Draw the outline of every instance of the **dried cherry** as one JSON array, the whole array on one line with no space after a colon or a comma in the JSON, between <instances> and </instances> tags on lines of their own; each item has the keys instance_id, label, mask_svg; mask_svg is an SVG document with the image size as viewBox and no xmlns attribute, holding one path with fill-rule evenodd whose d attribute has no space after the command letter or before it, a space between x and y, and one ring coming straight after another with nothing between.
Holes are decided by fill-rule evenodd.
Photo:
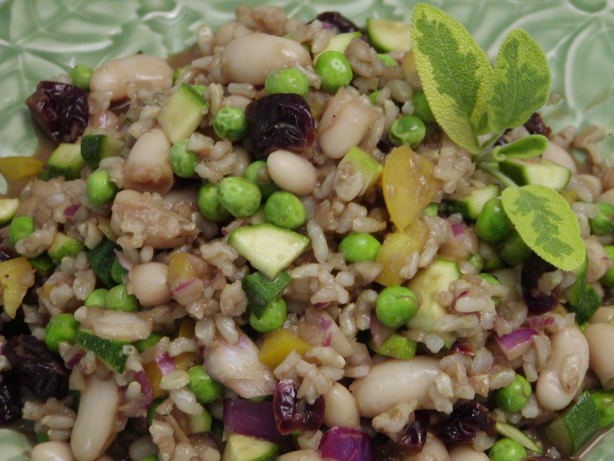
<instances>
[{"instance_id":1,"label":"dried cherry","mask_svg":"<svg viewBox=\"0 0 614 461\"><path fill-rule=\"evenodd\" d=\"M547 312L554 308L558 303L556 293L552 294L548 294L538 291L538 284L540 279L543 274L557 270L554 266L544 260L536 255L534 255L523 263L521 274L521 285L524 300L530 313L535 315Z\"/></svg>"},{"instance_id":2,"label":"dried cherry","mask_svg":"<svg viewBox=\"0 0 614 461\"><path fill-rule=\"evenodd\" d=\"M551 133L551 129L545 123L539 113L535 112L531 116L528 121L524 125L525 129L531 134L535 134L542 135L548 137Z\"/></svg>"},{"instance_id":3,"label":"dried cherry","mask_svg":"<svg viewBox=\"0 0 614 461\"><path fill-rule=\"evenodd\" d=\"M273 408L276 427L281 434L289 434L295 431L300 431L317 430L321 425L323 420L325 404L322 395L311 405L303 399L297 398L296 388L291 380L282 380L277 384L273 399Z\"/></svg>"},{"instance_id":4,"label":"dried cherry","mask_svg":"<svg viewBox=\"0 0 614 461\"><path fill-rule=\"evenodd\" d=\"M482 405L475 401L470 401L462 403L455 408L452 413L439 427L439 433L441 438L445 443L450 444L469 442L473 441L479 432L485 432L493 436L495 432L495 421L489 414L487 409Z\"/></svg>"},{"instance_id":5,"label":"dried cherry","mask_svg":"<svg viewBox=\"0 0 614 461\"><path fill-rule=\"evenodd\" d=\"M430 417L428 412L423 410L415 411L415 419L407 428L403 436L399 440L398 445L408 454L414 455L421 452L424 446L426 440L428 427L429 427Z\"/></svg>"},{"instance_id":6,"label":"dried cherry","mask_svg":"<svg viewBox=\"0 0 614 461\"><path fill-rule=\"evenodd\" d=\"M88 103L87 94L81 89L69 84L51 81L41 81L37 86L36 91L27 98L26 103L34 120L44 133L57 143L62 142L71 143L76 141L83 133L88 123Z\"/></svg>"},{"instance_id":7,"label":"dried cherry","mask_svg":"<svg viewBox=\"0 0 614 461\"><path fill-rule=\"evenodd\" d=\"M280 93L266 96L252 102L246 107L246 113L249 130L249 138L253 152L259 158L263 158L274 150L283 149L300 152L311 145L315 138L315 124L308 104L300 95Z\"/></svg>"},{"instance_id":8,"label":"dried cherry","mask_svg":"<svg viewBox=\"0 0 614 461\"><path fill-rule=\"evenodd\" d=\"M5 373L0 374L0 425L10 424L20 419L22 414L20 397L18 387L12 374L12 373L5 372Z\"/></svg>"}]
</instances>

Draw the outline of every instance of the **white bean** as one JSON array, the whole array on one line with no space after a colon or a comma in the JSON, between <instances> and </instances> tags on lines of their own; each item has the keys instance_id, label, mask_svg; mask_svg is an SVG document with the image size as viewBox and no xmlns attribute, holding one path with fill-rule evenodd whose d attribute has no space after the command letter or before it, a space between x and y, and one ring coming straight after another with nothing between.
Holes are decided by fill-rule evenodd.
<instances>
[{"instance_id":1,"label":"white bean","mask_svg":"<svg viewBox=\"0 0 614 461\"><path fill-rule=\"evenodd\" d=\"M468 446L459 446L450 451L450 461L488 461L489 457L483 452L474 450L474 449Z\"/></svg>"},{"instance_id":2,"label":"white bean","mask_svg":"<svg viewBox=\"0 0 614 461\"><path fill-rule=\"evenodd\" d=\"M421 452L415 455L407 455L402 458L402 461L450 461L450 457L445 446L437 437L430 433L427 433L425 443Z\"/></svg>"},{"instance_id":3,"label":"white bean","mask_svg":"<svg viewBox=\"0 0 614 461\"><path fill-rule=\"evenodd\" d=\"M307 159L289 151L283 150L277 150L269 155L267 159L267 168L269 176L276 185L282 189L300 196L308 195L312 193L315 187L317 179L317 173L315 168Z\"/></svg>"},{"instance_id":4,"label":"white bean","mask_svg":"<svg viewBox=\"0 0 614 461\"><path fill-rule=\"evenodd\" d=\"M68 444L66 443L54 441L50 441L48 442L40 443L34 447L31 453L31 457L32 461L74 461L74 458Z\"/></svg>"},{"instance_id":5,"label":"white bean","mask_svg":"<svg viewBox=\"0 0 614 461\"><path fill-rule=\"evenodd\" d=\"M328 427L338 426L355 427L360 427L360 418L354 397L345 386L335 382L331 388L324 396L325 405L324 422Z\"/></svg>"},{"instance_id":6,"label":"white bean","mask_svg":"<svg viewBox=\"0 0 614 461\"><path fill-rule=\"evenodd\" d=\"M539 403L544 409L556 411L566 407L573 399L576 393L581 386L589 364L589 350L587 340L577 327L571 326L565 328L554 334L551 340L551 348L552 352L544 368L539 375L536 388L536 395Z\"/></svg>"},{"instance_id":7,"label":"white bean","mask_svg":"<svg viewBox=\"0 0 614 461\"><path fill-rule=\"evenodd\" d=\"M222 72L226 82L234 82L251 83L255 85L260 85L264 84L267 74L272 71L280 68L298 66L307 67L312 62L309 53L300 43L293 40L262 33L253 33L233 40L224 48L221 58Z\"/></svg>"},{"instance_id":8,"label":"white bean","mask_svg":"<svg viewBox=\"0 0 614 461\"><path fill-rule=\"evenodd\" d=\"M590 236L585 240L588 264L586 276L587 283L592 283L596 282L607 272L610 267L610 260L604 249L603 245L599 242L595 236Z\"/></svg>"},{"instance_id":9,"label":"white bean","mask_svg":"<svg viewBox=\"0 0 614 461\"><path fill-rule=\"evenodd\" d=\"M609 204L614 206L614 188L608 190L604 192L598 197L597 202L604 202L609 203Z\"/></svg>"},{"instance_id":10,"label":"white bean","mask_svg":"<svg viewBox=\"0 0 614 461\"><path fill-rule=\"evenodd\" d=\"M161 129L155 128L143 134L136 142L130 151L126 162L124 166L124 185L126 189L131 189L143 192L155 192L165 195L172 187L174 178L169 156L170 146L170 142L165 134Z\"/></svg>"},{"instance_id":11,"label":"white bean","mask_svg":"<svg viewBox=\"0 0 614 461\"><path fill-rule=\"evenodd\" d=\"M614 318L614 306L600 306L594 314L589 321L592 323L611 323Z\"/></svg>"},{"instance_id":12,"label":"white bean","mask_svg":"<svg viewBox=\"0 0 614 461\"><path fill-rule=\"evenodd\" d=\"M357 97L345 89L341 89L326 105L319 127L319 143L322 150L330 159L340 159L351 147L359 145L370 129L378 115L377 110L366 100Z\"/></svg>"},{"instance_id":13,"label":"white bean","mask_svg":"<svg viewBox=\"0 0 614 461\"><path fill-rule=\"evenodd\" d=\"M77 461L92 461L102 455L115 436L117 428L116 421L120 400L119 390L113 378L104 381L92 374L87 380L87 387L81 394L78 414L71 435L71 448Z\"/></svg>"},{"instance_id":14,"label":"white bean","mask_svg":"<svg viewBox=\"0 0 614 461\"><path fill-rule=\"evenodd\" d=\"M585 329L584 334L588 342L590 354L590 367L599 378L602 385L605 389L614 389L614 361L610 355L614 349L614 325L606 323L596 323L590 325Z\"/></svg>"},{"instance_id":15,"label":"white bean","mask_svg":"<svg viewBox=\"0 0 614 461\"><path fill-rule=\"evenodd\" d=\"M439 373L438 362L434 359L423 357L417 357L410 361L389 360L373 366L366 377L358 379L351 384L350 389L355 397L361 415L367 417L374 417L391 408L400 402L418 400L418 408L432 408L432 403L428 397L428 389Z\"/></svg>"},{"instance_id":16,"label":"white bean","mask_svg":"<svg viewBox=\"0 0 614 461\"><path fill-rule=\"evenodd\" d=\"M577 171L577 168L574 160L572 156L564 149L555 143L550 141L549 140L546 150L542 153L542 158L549 160L559 165L569 169L574 175Z\"/></svg>"},{"instance_id":17,"label":"white bean","mask_svg":"<svg viewBox=\"0 0 614 461\"><path fill-rule=\"evenodd\" d=\"M151 263L140 264L132 267L128 274L128 289L136 296L143 307L152 307L166 303L171 300L172 294L168 285L168 265L157 262L149 262Z\"/></svg>"},{"instance_id":18,"label":"white bean","mask_svg":"<svg viewBox=\"0 0 614 461\"><path fill-rule=\"evenodd\" d=\"M316 450L310 449L304 449L300 450L289 452L282 455L277 458L277 461L321 461L322 459L320 455Z\"/></svg>"},{"instance_id":19,"label":"white bean","mask_svg":"<svg viewBox=\"0 0 614 461\"><path fill-rule=\"evenodd\" d=\"M95 70L90 80L90 88L92 92L101 92L110 93L112 101L120 100L130 96L139 88L145 88L164 89L171 88L173 79L173 69L161 58L141 54L127 57L110 60Z\"/></svg>"},{"instance_id":20,"label":"white bean","mask_svg":"<svg viewBox=\"0 0 614 461\"><path fill-rule=\"evenodd\" d=\"M88 307L88 317L83 326L89 326L94 332L98 336L108 339L126 341L135 341L147 338L153 330L153 321L142 314L131 312L116 311L94 307Z\"/></svg>"}]
</instances>

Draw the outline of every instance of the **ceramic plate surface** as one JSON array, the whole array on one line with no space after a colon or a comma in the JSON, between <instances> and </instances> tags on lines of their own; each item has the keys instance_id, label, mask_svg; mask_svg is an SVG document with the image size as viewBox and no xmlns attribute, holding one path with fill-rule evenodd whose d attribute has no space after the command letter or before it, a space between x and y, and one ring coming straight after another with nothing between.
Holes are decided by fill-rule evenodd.
<instances>
[{"instance_id":1,"label":"ceramic plate surface","mask_svg":"<svg viewBox=\"0 0 614 461\"><path fill-rule=\"evenodd\" d=\"M234 8L241 3L258 4L266 3L283 7L289 14L304 19L313 18L318 12L335 9L362 25L368 16L409 21L414 0L277 0L266 2L259 0L242 1L232 0L0 0L0 156L34 154L37 143L24 102L39 81L64 73L77 63L94 67L113 57L130 55L139 52L163 56L178 52L192 44L198 27L205 24L215 27L232 19ZM429 0L434 4L460 20L492 58L506 32L514 28L524 28L538 41L546 53L552 74L552 91L558 102L550 105L542 112L555 130L569 124L580 126L595 124L605 127L608 134L603 150L614 159L614 0ZM22 436L8 431L0 431L0 461L27 459L19 456L26 444ZM594 451L589 461L614 460L614 437Z\"/></svg>"}]
</instances>

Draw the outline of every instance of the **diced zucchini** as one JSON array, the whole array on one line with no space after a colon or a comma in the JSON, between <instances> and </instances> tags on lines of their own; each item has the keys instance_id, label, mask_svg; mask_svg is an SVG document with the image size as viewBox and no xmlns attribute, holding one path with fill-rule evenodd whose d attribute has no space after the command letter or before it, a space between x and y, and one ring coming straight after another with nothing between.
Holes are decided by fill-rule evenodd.
<instances>
[{"instance_id":1,"label":"diced zucchini","mask_svg":"<svg viewBox=\"0 0 614 461\"><path fill-rule=\"evenodd\" d=\"M417 343L399 334L395 333L385 340L378 348L371 344L371 348L377 353L383 356L390 357L402 360L409 360L414 357L417 349Z\"/></svg>"},{"instance_id":2,"label":"diced zucchini","mask_svg":"<svg viewBox=\"0 0 614 461\"><path fill-rule=\"evenodd\" d=\"M189 420L188 424L189 428L189 433L192 434L210 432L212 423L212 417L205 408L202 413L195 415L189 415Z\"/></svg>"},{"instance_id":3,"label":"diced zucchini","mask_svg":"<svg viewBox=\"0 0 614 461\"><path fill-rule=\"evenodd\" d=\"M20 203L19 198L0 198L0 226L3 226L11 222L19 207Z\"/></svg>"},{"instance_id":4,"label":"diced zucchini","mask_svg":"<svg viewBox=\"0 0 614 461\"><path fill-rule=\"evenodd\" d=\"M546 435L548 439L564 456L571 456L589 440L599 428L599 412L594 401L588 392L584 392L565 414L557 418L546 427Z\"/></svg>"},{"instance_id":5,"label":"diced zucchini","mask_svg":"<svg viewBox=\"0 0 614 461\"><path fill-rule=\"evenodd\" d=\"M55 264L48 254L44 253L34 258L29 259L30 264L39 276L45 277L50 275L54 270Z\"/></svg>"},{"instance_id":6,"label":"diced zucchini","mask_svg":"<svg viewBox=\"0 0 614 461\"><path fill-rule=\"evenodd\" d=\"M476 220L481 212L484 206L489 200L498 196L500 191L498 186L494 184L491 184L481 189L475 189L467 196L460 199L449 200L444 203L444 209L447 214L457 213L461 213L465 219Z\"/></svg>"},{"instance_id":7,"label":"diced zucchini","mask_svg":"<svg viewBox=\"0 0 614 461\"><path fill-rule=\"evenodd\" d=\"M238 434L231 434L226 441L226 446L223 454L222 461L273 461L276 457L278 450L278 446L271 442Z\"/></svg>"},{"instance_id":8,"label":"diced zucchini","mask_svg":"<svg viewBox=\"0 0 614 461\"><path fill-rule=\"evenodd\" d=\"M560 191L566 187L571 177L571 171L568 169L549 160L540 158L531 158L527 159L515 158L507 158L499 163L500 170L506 175L519 185L542 185Z\"/></svg>"},{"instance_id":9,"label":"diced zucchini","mask_svg":"<svg viewBox=\"0 0 614 461\"><path fill-rule=\"evenodd\" d=\"M79 143L70 144L68 143L61 143L51 154L48 160L48 172L51 177L61 176L68 180L76 179L80 177L81 170L84 165L84 161L81 155L81 147Z\"/></svg>"},{"instance_id":10,"label":"diced zucchini","mask_svg":"<svg viewBox=\"0 0 614 461\"><path fill-rule=\"evenodd\" d=\"M104 238L98 245L87 253L88 260L92 269L105 286L113 286L115 281L112 275L113 266L116 261L116 257L114 251L116 247L114 242Z\"/></svg>"},{"instance_id":11,"label":"diced zucchini","mask_svg":"<svg viewBox=\"0 0 614 461\"><path fill-rule=\"evenodd\" d=\"M275 278L278 273L290 265L310 244L310 239L302 234L275 226L271 224L260 224L249 226L243 226L236 229L229 236L228 243L255 268L271 279Z\"/></svg>"},{"instance_id":12,"label":"diced zucchini","mask_svg":"<svg viewBox=\"0 0 614 461\"><path fill-rule=\"evenodd\" d=\"M508 424L504 423L496 422L496 428L497 432L502 435L519 443L519 444L535 453L541 454L542 451L535 441L518 429Z\"/></svg>"},{"instance_id":13,"label":"diced zucchini","mask_svg":"<svg viewBox=\"0 0 614 461\"><path fill-rule=\"evenodd\" d=\"M203 119L207 103L199 93L188 84L185 83L178 87L174 94L165 103L158 117L158 122L172 143L188 138L193 134Z\"/></svg>"},{"instance_id":14,"label":"diced zucchini","mask_svg":"<svg viewBox=\"0 0 614 461\"><path fill-rule=\"evenodd\" d=\"M60 263L64 257L71 256L75 256L84 249L84 244L80 241L74 238L70 237L63 233L57 232L52 243L48 250L48 254L56 264Z\"/></svg>"},{"instance_id":15,"label":"diced zucchini","mask_svg":"<svg viewBox=\"0 0 614 461\"><path fill-rule=\"evenodd\" d=\"M582 323L590 319L601 304L601 299L595 288L586 282L586 274L588 267L588 262L586 259L578 272L575 282L570 286L566 292L568 302L565 307L571 312L575 313L576 323Z\"/></svg>"},{"instance_id":16,"label":"diced zucchini","mask_svg":"<svg viewBox=\"0 0 614 461\"><path fill-rule=\"evenodd\" d=\"M348 175L353 175L357 173L361 175L363 180L363 185L359 195L362 195L376 183L381 176L384 167L373 157L363 150L357 147L352 147L347 152L339 164L338 171L343 172L345 175L347 169Z\"/></svg>"},{"instance_id":17,"label":"diced zucchini","mask_svg":"<svg viewBox=\"0 0 614 461\"><path fill-rule=\"evenodd\" d=\"M123 351L124 346L131 344L125 341L112 340L99 337L87 330L79 329L74 343L78 344L88 351L92 352L104 363L111 369L119 373L123 373L127 358Z\"/></svg>"},{"instance_id":18,"label":"diced zucchini","mask_svg":"<svg viewBox=\"0 0 614 461\"><path fill-rule=\"evenodd\" d=\"M421 301L417 313L412 317L408 323L408 327L413 328L422 328L428 330L433 330L435 323L447 313L444 308L437 300L438 294L443 291L447 291L450 283L460 278L461 274L458 266L456 262L444 259L435 259L430 266L420 272L412 279L408 282L408 288L420 296Z\"/></svg>"},{"instance_id":19,"label":"diced zucchini","mask_svg":"<svg viewBox=\"0 0 614 461\"><path fill-rule=\"evenodd\" d=\"M409 51L411 48L411 29L409 24L400 22L370 18L367 21L367 33L370 40L377 49L384 52L397 51Z\"/></svg>"},{"instance_id":20,"label":"diced zucchini","mask_svg":"<svg viewBox=\"0 0 614 461\"><path fill-rule=\"evenodd\" d=\"M319 56L323 53L327 51L336 51L344 53L346 49L350 43L353 39L361 36L361 34L358 30L353 32L341 33L333 36L329 41L325 49L320 52L314 57L313 62L315 62Z\"/></svg>"},{"instance_id":21,"label":"diced zucchini","mask_svg":"<svg viewBox=\"0 0 614 461\"><path fill-rule=\"evenodd\" d=\"M285 272L281 272L272 280L263 275L259 272L254 272L244 277L242 281L242 286L248 300L248 305L251 312L259 318L262 314L265 307L280 296L291 281L291 277Z\"/></svg>"},{"instance_id":22,"label":"diced zucchini","mask_svg":"<svg viewBox=\"0 0 614 461\"><path fill-rule=\"evenodd\" d=\"M8 228L8 235L9 241L13 246L17 244L17 242L26 238L30 236L34 232L35 228L35 224L34 220L32 216L19 216L13 218Z\"/></svg>"},{"instance_id":23,"label":"diced zucchini","mask_svg":"<svg viewBox=\"0 0 614 461\"><path fill-rule=\"evenodd\" d=\"M118 139L109 135L103 134L90 134L83 136L81 142L81 155L86 165L94 169L98 167L101 160L108 157L119 155L124 145L124 143Z\"/></svg>"}]
</instances>

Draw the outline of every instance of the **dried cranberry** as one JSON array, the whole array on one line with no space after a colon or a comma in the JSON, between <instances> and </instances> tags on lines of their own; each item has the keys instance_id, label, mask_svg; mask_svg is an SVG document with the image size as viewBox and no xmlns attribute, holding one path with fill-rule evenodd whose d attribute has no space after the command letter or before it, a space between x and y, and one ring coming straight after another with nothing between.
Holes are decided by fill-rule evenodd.
<instances>
[{"instance_id":1,"label":"dried cranberry","mask_svg":"<svg viewBox=\"0 0 614 461\"><path fill-rule=\"evenodd\" d=\"M13 258L17 256L16 252L11 248L4 246L0 246L0 262L2 262Z\"/></svg>"},{"instance_id":2,"label":"dried cranberry","mask_svg":"<svg viewBox=\"0 0 614 461\"><path fill-rule=\"evenodd\" d=\"M314 121L308 104L300 95L279 93L266 96L250 103L246 109L246 113L249 130L249 137L254 154L261 159L276 149L286 149L299 152L308 147L313 143L315 136Z\"/></svg>"},{"instance_id":3,"label":"dried cranberry","mask_svg":"<svg viewBox=\"0 0 614 461\"><path fill-rule=\"evenodd\" d=\"M362 30L350 20L344 16L340 12L334 11L328 11L319 14L316 18L320 21L330 26L331 28L336 29L337 33L342 33L360 31Z\"/></svg>"},{"instance_id":4,"label":"dried cranberry","mask_svg":"<svg viewBox=\"0 0 614 461\"><path fill-rule=\"evenodd\" d=\"M68 391L68 372L59 356L49 351L42 341L31 335L22 335L11 338L5 345L3 351L21 384L32 392L37 398L44 399L51 397L61 398L65 397Z\"/></svg>"},{"instance_id":5,"label":"dried cranberry","mask_svg":"<svg viewBox=\"0 0 614 461\"><path fill-rule=\"evenodd\" d=\"M551 133L551 129L545 123L538 112L532 114L528 121L524 125L525 129L531 134L535 134L542 135L548 137Z\"/></svg>"},{"instance_id":6,"label":"dried cranberry","mask_svg":"<svg viewBox=\"0 0 614 461\"><path fill-rule=\"evenodd\" d=\"M2 373L0 376L0 424L8 424L17 421L21 416L21 401L17 385L11 373Z\"/></svg>"},{"instance_id":7,"label":"dried cranberry","mask_svg":"<svg viewBox=\"0 0 614 461\"><path fill-rule=\"evenodd\" d=\"M312 404L307 403L304 399L298 399L294 385L291 380L282 380L277 384L273 399L273 408L275 421L278 431L282 434L289 434L295 431L302 431L317 430L321 425L323 420L325 404L321 396Z\"/></svg>"},{"instance_id":8,"label":"dried cranberry","mask_svg":"<svg viewBox=\"0 0 614 461\"><path fill-rule=\"evenodd\" d=\"M429 413L423 410L415 411L415 420L407 428L404 435L399 440L398 445L408 454L414 455L421 452L424 446L426 440L427 432L430 420Z\"/></svg>"},{"instance_id":9,"label":"dried cranberry","mask_svg":"<svg viewBox=\"0 0 614 461\"><path fill-rule=\"evenodd\" d=\"M474 356L474 352L470 344L466 340L459 339L454 342L451 347L451 353L458 353L462 355L473 357Z\"/></svg>"},{"instance_id":10,"label":"dried cranberry","mask_svg":"<svg viewBox=\"0 0 614 461\"><path fill-rule=\"evenodd\" d=\"M29 96L26 102L34 120L45 134L55 141L72 143L82 135L88 123L88 103L87 94L82 90L72 85L53 81L41 81L33 94Z\"/></svg>"},{"instance_id":11,"label":"dried cranberry","mask_svg":"<svg viewBox=\"0 0 614 461\"><path fill-rule=\"evenodd\" d=\"M559 303L555 294L548 294L538 291L538 283L543 274L557 270L554 266L544 260L536 255L534 255L523 264L521 275L521 282L523 297L528 309L531 314L541 314L549 311Z\"/></svg>"},{"instance_id":12,"label":"dried cranberry","mask_svg":"<svg viewBox=\"0 0 614 461\"><path fill-rule=\"evenodd\" d=\"M382 153L387 154L395 147L387 138L382 138L377 142L377 147Z\"/></svg>"},{"instance_id":13,"label":"dried cranberry","mask_svg":"<svg viewBox=\"0 0 614 461\"><path fill-rule=\"evenodd\" d=\"M25 322L23 311L22 309L19 309L13 319L9 318L5 313L0 314L0 335L4 336L7 339L20 335L27 334L31 334L28 326Z\"/></svg>"},{"instance_id":14,"label":"dried cranberry","mask_svg":"<svg viewBox=\"0 0 614 461\"><path fill-rule=\"evenodd\" d=\"M485 432L494 436L495 430L495 420L488 414L488 410L482 405L475 401L471 401L460 404L456 407L448 418L440 425L439 430L440 436L444 442L451 444L467 442L472 442L479 432Z\"/></svg>"}]
</instances>

